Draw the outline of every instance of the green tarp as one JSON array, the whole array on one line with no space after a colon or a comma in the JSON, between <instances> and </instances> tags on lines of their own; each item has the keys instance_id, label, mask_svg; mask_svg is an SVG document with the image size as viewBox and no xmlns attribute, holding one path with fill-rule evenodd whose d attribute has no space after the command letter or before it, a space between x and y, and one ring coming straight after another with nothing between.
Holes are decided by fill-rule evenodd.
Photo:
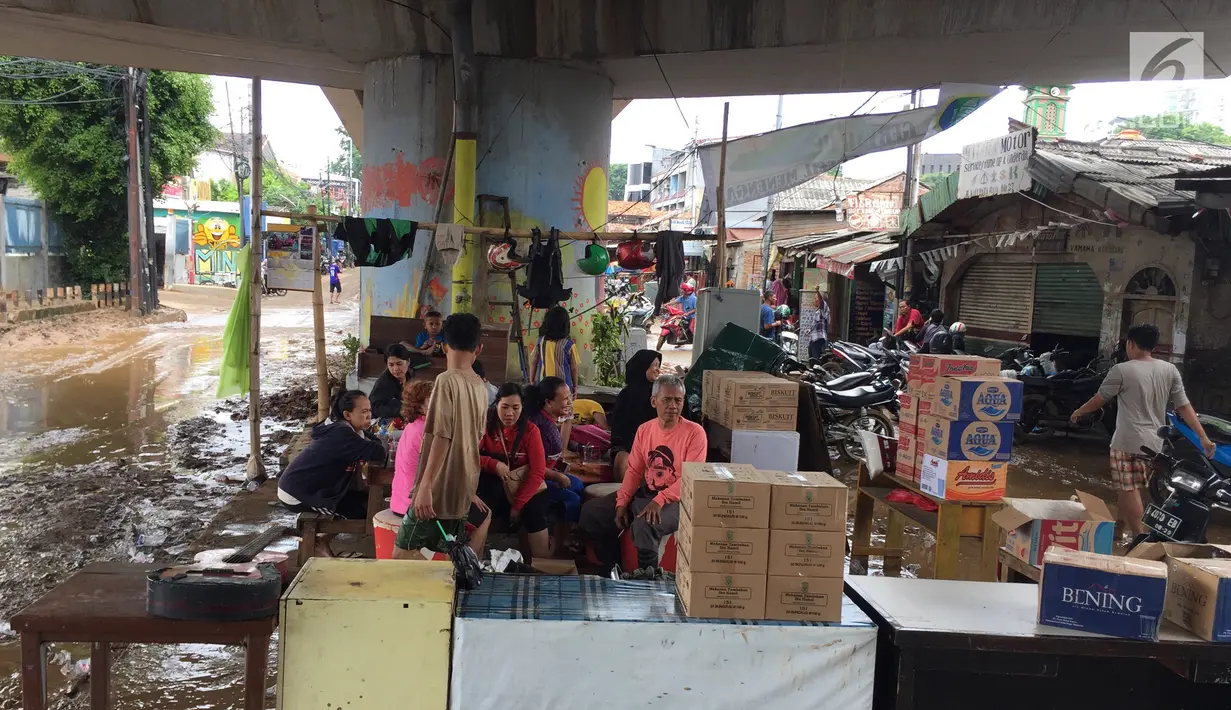
<instances>
[{"instance_id":1,"label":"green tarp","mask_svg":"<svg viewBox=\"0 0 1231 710\"><path fill-rule=\"evenodd\" d=\"M251 259L251 244L248 249L239 250L236 266L238 274L238 286L229 316L225 327L223 339L223 354L220 367L220 378L216 394L219 399L247 393L250 385L250 327L251 321L250 298L251 279L248 270Z\"/></svg>"},{"instance_id":2,"label":"green tarp","mask_svg":"<svg viewBox=\"0 0 1231 710\"><path fill-rule=\"evenodd\" d=\"M783 349L773 342L735 324L728 323L719 333L690 369L685 379L687 395L687 407L690 418L698 419L701 411L702 378L705 370L754 371L775 372L783 363L791 359Z\"/></svg>"}]
</instances>

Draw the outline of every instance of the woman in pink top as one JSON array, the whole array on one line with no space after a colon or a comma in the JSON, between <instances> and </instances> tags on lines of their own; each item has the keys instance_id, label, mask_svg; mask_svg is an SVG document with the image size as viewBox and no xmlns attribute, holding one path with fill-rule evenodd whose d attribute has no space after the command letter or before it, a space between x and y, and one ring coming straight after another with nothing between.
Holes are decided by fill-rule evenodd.
<instances>
[{"instance_id":1,"label":"woman in pink top","mask_svg":"<svg viewBox=\"0 0 1231 710\"><path fill-rule=\"evenodd\" d=\"M395 473L391 491L390 508L395 514L404 516L410 505L410 497L418 466L425 431L427 406L433 387L433 382L428 380L409 380L403 389L401 415L407 423L398 442L395 463Z\"/></svg>"}]
</instances>

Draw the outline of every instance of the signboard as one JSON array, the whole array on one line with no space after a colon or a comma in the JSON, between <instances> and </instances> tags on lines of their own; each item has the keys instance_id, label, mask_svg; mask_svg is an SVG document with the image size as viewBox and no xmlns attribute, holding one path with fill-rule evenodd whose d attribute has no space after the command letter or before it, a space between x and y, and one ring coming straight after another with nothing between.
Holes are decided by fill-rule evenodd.
<instances>
[{"instance_id":1,"label":"signboard","mask_svg":"<svg viewBox=\"0 0 1231 710\"><path fill-rule=\"evenodd\" d=\"M316 255L314 250L318 243L315 227L307 226L300 228L293 225L270 225L270 230L265 232L266 250L266 267L265 276L268 288L313 292L316 266Z\"/></svg>"},{"instance_id":2,"label":"signboard","mask_svg":"<svg viewBox=\"0 0 1231 710\"><path fill-rule=\"evenodd\" d=\"M916 144L956 124L1001 91L997 86L961 84L942 84L937 105L893 113L850 116L811 123L739 139L728 142L724 185L727 207L748 203L799 185L855 157ZM705 187L701 214L711 214L717 205L715 187L719 182L720 143L713 143L698 149Z\"/></svg>"},{"instance_id":3,"label":"signboard","mask_svg":"<svg viewBox=\"0 0 1231 710\"><path fill-rule=\"evenodd\" d=\"M843 199L843 206L847 213L847 223L853 229L873 231L897 231L900 227L900 215L903 209L903 193L887 192L862 192Z\"/></svg>"},{"instance_id":4,"label":"signboard","mask_svg":"<svg viewBox=\"0 0 1231 710\"><path fill-rule=\"evenodd\" d=\"M849 315L849 340L862 344L870 343L880 335L880 327L885 309L884 294L877 284L868 281L856 280L854 284Z\"/></svg>"},{"instance_id":5,"label":"signboard","mask_svg":"<svg viewBox=\"0 0 1231 710\"><path fill-rule=\"evenodd\" d=\"M958 199L1009 194L1030 189L1029 160L1033 152L1033 140L1032 129L1023 129L998 138L973 144L963 147L957 194Z\"/></svg>"}]
</instances>

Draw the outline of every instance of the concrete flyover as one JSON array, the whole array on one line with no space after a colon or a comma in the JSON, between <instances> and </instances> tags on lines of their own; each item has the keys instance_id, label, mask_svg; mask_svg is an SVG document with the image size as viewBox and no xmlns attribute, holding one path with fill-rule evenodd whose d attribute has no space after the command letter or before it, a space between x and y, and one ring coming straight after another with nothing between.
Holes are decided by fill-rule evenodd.
<instances>
[{"instance_id":1,"label":"concrete flyover","mask_svg":"<svg viewBox=\"0 0 1231 710\"><path fill-rule=\"evenodd\" d=\"M1206 77L1222 76L1214 65L1231 68L1231 13L1221 0L828 0L475 0L473 18L475 49L480 56L592 63L611 80L614 99L664 97L670 94L651 54L658 53L676 96L767 94L914 88L943 80L991 83L1065 83L1124 80L1128 73L1128 33L1134 31L1203 31L1208 55ZM0 0L0 48L6 54L267 78L362 91L365 64L396 56L450 53L449 0Z\"/></svg>"}]
</instances>

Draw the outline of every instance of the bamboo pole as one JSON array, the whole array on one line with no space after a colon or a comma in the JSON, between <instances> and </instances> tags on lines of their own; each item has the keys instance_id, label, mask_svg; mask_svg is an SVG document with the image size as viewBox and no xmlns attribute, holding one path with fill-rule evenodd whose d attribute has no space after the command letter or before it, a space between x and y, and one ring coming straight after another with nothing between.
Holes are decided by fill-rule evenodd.
<instances>
[{"instance_id":1,"label":"bamboo pole","mask_svg":"<svg viewBox=\"0 0 1231 710\"><path fill-rule=\"evenodd\" d=\"M596 238L602 240L627 240L635 237L649 241L656 239L656 232L587 232L563 231L559 233L560 239L566 240L590 242ZM464 226L463 230L465 234L483 236L489 238L502 238L506 235L515 238L528 238L532 236L530 230L516 229L505 230L501 227L486 227ZM299 222L307 222L314 218L312 214L273 210L262 210L263 216L284 218ZM713 239L712 235L686 233L682 235L684 240L705 241ZM319 214L314 217L319 222L340 222L341 216ZM435 222L416 222L419 230L434 231L439 224Z\"/></svg>"},{"instance_id":2,"label":"bamboo pole","mask_svg":"<svg viewBox=\"0 0 1231 710\"><path fill-rule=\"evenodd\" d=\"M251 224L249 244L250 295L250 343L249 424L250 454L246 467L246 479L250 481L264 479L265 473L261 455L260 360L260 329L262 278L261 220L262 216L262 134L261 79L255 76L252 81L252 105L251 128L252 153L251 162Z\"/></svg>"},{"instance_id":3,"label":"bamboo pole","mask_svg":"<svg viewBox=\"0 0 1231 710\"><path fill-rule=\"evenodd\" d=\"M314 267L313 316L315 343L315 351L318 397L318 422L324 422L328 416L330 404L329 378L327 366L325 342L323 288L321 271L322 255L320 235L316 233L317 221L314 217L310 223L314 230L313 263ZM308 205L309 215L315 215L316 209L315 205Z\"/></svg>"},{"instance_id":4,"label":"bamboo pole","mask_svg":"<svg viewBox=\"0 0 1231 710\"><path fill-rule=\"evenodd\" d=\"M717 263L715 276L717 283L717 288L723 289L727 280L726 259L726 244L727 240L725 210L725 172L727 145L729 110L729 102L724 103L722 136L721 140L718 182L716 191L717 209L717 231L716 259Z\"/></svg>"}]
</instances>

